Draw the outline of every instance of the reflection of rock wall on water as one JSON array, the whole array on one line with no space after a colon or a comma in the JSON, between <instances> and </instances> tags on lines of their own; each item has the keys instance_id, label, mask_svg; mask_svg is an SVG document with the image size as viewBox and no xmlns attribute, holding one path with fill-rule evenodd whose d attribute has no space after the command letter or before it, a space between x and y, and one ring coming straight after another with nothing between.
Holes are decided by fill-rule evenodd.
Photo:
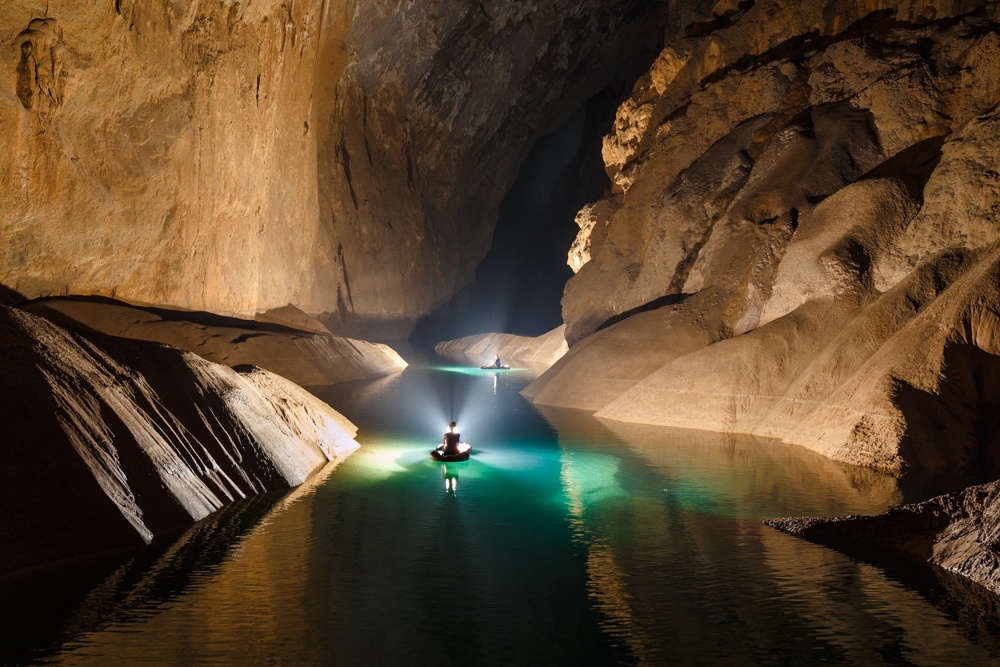
<instances>
[{"instance_id":1,"label":"reflection of rock wall on water","mask_svg":"<svg viewBox=\"0 0 1000 667\"><path fill-rule=\"evenodd\" d=\"M1000 187L996 157L1000 143L1000 48L998 3L843 3L768 1L746 4L716 20L693 21L684 34L672 38L620 109L603 153L614 190L578 215L580 234L569 256L576 275L567 283L562 306L570 352L524 392L537 403L592 410L608 420L759 434L806 446L837 460L895 472L918 468L965 469L1000 463L1000 425L992 416L1000 399L997 337Z\"/></svg>"},{"instance_id":2,"label":"reflection of rock wall on water","mask_svg":"<svg viewBox=\"0 0 1000 667\"><path fill-rule=\"evenodd\" d=\"M345 456L356 449L353 424L291 382L255 367L233 370L170 347L91 334L84 339L33 315L1 307L0 340L6 362L0 381L0 413L6 431L0 451L0 526L5 546L0 555L1 572L113 548L141 544L164 532L190 524L235 499L300 484L319 465Z\"/></svg>"},{"instance_id":3,"label":"reflection of rock wall on water","mask_svg":"<svg viewBox=\"0 0 1000 667\"><path fill-rule=\"evenodd\" d=\"M800 512L804 514L827 514L833 512L876 512L900 501L899 479L872 470L840 463L799 447L762 437L599 420L578 410L541 406L540 411L564 442L622 443L625 450L638 455L666 480L679 480L665 491L674 506L691 505L681 496L686 488L698 487L696 510L703 513L773 516L773 512ZM801 485L799 480L810 480L808 486Z\"/></svg>"}]
</instances>

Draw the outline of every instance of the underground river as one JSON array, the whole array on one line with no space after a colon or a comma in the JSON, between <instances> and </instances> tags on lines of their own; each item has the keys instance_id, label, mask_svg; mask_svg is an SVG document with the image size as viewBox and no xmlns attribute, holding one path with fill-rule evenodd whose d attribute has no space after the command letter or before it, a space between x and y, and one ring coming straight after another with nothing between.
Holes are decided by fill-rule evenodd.
<instances>
[{"instance_id":1,"label":"underground river","mask_svg":"<svg viewBox=\"0 0 1000 667\"><path fill-rule=\"evenodd\" d=\"M533 377L529 371L490 372L432 361L415 363L396 377L314 390L358 425L363 448L340 466L323 470L298 490L243 502L135 556L52 576L6 594L3 609L8 636L0 663L47 662L60 664L559 665L652 664L988 664L1000 659L995 599L942 573L891 563L871 564L783 535L760 524L766 517L877 512L902 499L895 480L831 462L804 449L752 439L598 423L584 414L536 409L518 393ZM439 464L426 455L452 417L475 450L470 462Z\"/></svg>"}]
</instances>

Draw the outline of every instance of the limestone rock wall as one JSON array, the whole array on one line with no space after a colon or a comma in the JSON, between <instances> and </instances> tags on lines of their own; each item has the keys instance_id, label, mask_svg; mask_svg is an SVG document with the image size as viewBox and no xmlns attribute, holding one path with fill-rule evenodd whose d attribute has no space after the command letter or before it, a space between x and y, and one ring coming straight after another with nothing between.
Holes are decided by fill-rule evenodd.
<instances>
[{"instance_id":1,"label":"limestone rock wall","mask_svg":"<svg viewBox=\"0 0 1000 667\"><path fill-rule=\"evenodd\" d=\"M0 378L0 416L5 426L0 445L0 523L5 547L0 554L0 573L76 556L149 542L155 535L193 523L226 504L251 495L298 485L319 465L347 456L359 446L353 439L356 429L349 421L291 382L255 367L234 370L167 346L95 335L83 339L35 315L0 306L0 344L6 364Z\"/></svg>"},{"instance_id":2,"label":"limestone rock wall","mask_svg":"<svg viewBox=\"0 0 1000 667\"><path fill-rule=\"evenodd\" d=\"M154 310L132 307L118 302L58 298L39 300L23 305L22 309L47 318L71 330L102 333L120 337L164 343L192 352L210 361L231 366L256 365L302 386L313 386L386 376L403 370L407 365L406 361L387 345L335 336L299 311L289 306L270 312L265 321L257 322L215 317L202 313Z\"/></svg>"},{"instance_id":3,"label":"limestone rock wall","mask_svg":"<svg viewBox=\"0 0 1000 667\"><path fill-rule=\"evenodd\" d=\"M995 75L999 55L995 3L968 2L862 3L774 0L744 4L734 13L688 25L684 34L670 42L618 112L613 133L604 139L604 158L615 192L587 208L570 262L578 272L567 286L562 306L571 345L613 318L669 294L692 293L714 283L739 286L743 299L728 326L737 334L757 325L783 255L798 227L827 198L881 165L887 176L909 175L915 203L900 202L891 212L879 239L883 251L870 279L880 291L890 287L927 256L949 246L979 247L997 238L988 218L996 188L991 177L993 110L1000 97ZM921 161L939 160L924 193ZM981 184L974 192L964 185L974 173ZM858 204L878 210L875 196ZM929 200L915 219L923 194ZM781 309L772 303L770 318Z\"/></svg>"},{"instance_id":4,"label":"limestone rock wall","mask_svg":"<svg viewBox=\"0 0 1000 667\"><path fill-rule=\"evenodd\" d=\"M602 419L767 435L807 446L839 460L899 473L912 468L962 469L997 464L997 425L991 415L998 399L996 331L1000 191L994 182L1000 78L1000 11L996 2L922 2L854 3L766 0L694 20L666 47L620 109L603 153L614 191L578 215L581 231L569 257L576 273L566 287L562 306L570 352L524 392L538 403L592 409Z\"/></svg>"},{"instance_id":5,"label":"limestone rock wall","mask_svg":"<svg viewBox=\"0 0 1000 667\"><path fill-rule=\"evenodd\" d=\"M246 317L290 303L359 338L378 324L384 337L405 335L408 325L468 283L491 238L495 210L534 138L551 129L601 86L659 31L666 13L653 0L517 3L488 0L464 3L306 0L166 0L83 3L66 0L10 0L0 7L0 130L6 141L0 163L0 283L26 296L97 294L133 302Z\"/></svg>"},{"instance_id":6,"label":"limestone rock wall","mask_svg":"<svg viewBox=\"0 0 1000 667\"><path fill-rule=\"evenodd\" d=\"M0 8L0 69L9 74L0 78L0 129L6 141L0 160L0 283L27 296L74 293L113 296L126 300L246 315L297 299L310 306L323 297L314 289L318 203L311 89L321 17L317 3L288 4L275 0L251 3L209 1L84 3L13 1Z\"/></svg>"}]
</instances>

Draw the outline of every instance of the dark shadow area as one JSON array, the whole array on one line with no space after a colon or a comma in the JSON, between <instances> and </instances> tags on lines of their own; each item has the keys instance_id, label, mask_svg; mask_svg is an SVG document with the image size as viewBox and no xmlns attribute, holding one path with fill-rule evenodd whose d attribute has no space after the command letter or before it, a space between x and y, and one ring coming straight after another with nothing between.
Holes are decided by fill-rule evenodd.
<instances>
[{"instance_id":1,"label":"dark shadow area","mask_svg":"<svg viewBox=\"0 0 1000 667\"><path fill-rule=\"evenodd\" d=\"M14 290L4 285L0 284L0 305L11 306L17 306L27 301L26 297Z\"/></svg>"},{"instance_id":2,"label":"dark shadow area","mask_svg":"<svg viewBox=\"0 0 1000 667\"><path fill-rule=\"evenodd\" d=\"M942 155L941 150L946 136L938 136L917 142L900 151L871 170L859 180L900 177L911 196L918 205L923 205L923 194L924 188L932 173L939 163Z\"/></svg>"},{"instance_id":3,"label":"dark shadow area","mask_svg":"<svg viewBox=\"0 0 1000 667\"><path fill-rule=\"evenodd\" d=\"M618 314L606 320L597 327L595 331L599 331L605 329L634 315L681 303L692 294L678 293L663 296L641 305Z\"/></svg>"},{"instance_id":4,"label":"dark shadow area","mask_svg":"<svg viewBox=\"0 0 1000 667\"><path fill-rule=\"evenodd\" d=\"M0 660L3 665L36 663L59 652L63 646L83 634L96 631L169 602L225 560L235 546L253 530L287 492L272 492L226 506L187 530L158 538L144 549L78 560L18 577L0 580L0 621L3 625L5 638Z\"/></svg>"},{"instance_id":5,"label":"dark shadow area","mask_svg":"<svg viewBox=\"0 0 1000 667\"><path fill-rule=\"evenodd\" d=\"M944 366L938 392L933 394L902 383L897 387L895 401L900 408L908 425L908 433L899 447L903 460L930 463L907 471L899 483L906 502L917 502L945 493L958 491L970 486L990 482L1000 478L1000 357L969 344L951 343L944 349ZM967 322L966 330L972 332L971 326Z\"/></svg>"},{"instance_id":6,"label":"dark shadow area","mask_svg":"<svg viewBox=\"0 0 1000 667\"><path fill-rule=\"evenodd\" d=\"M561 325L561 297L566 282L573 274L567 263L567 254L579 229L573 218L585 204L602 198L610 186L601 155L602 138L610 129L618 105L631 86L619 81L608 86L585 102L561 128L536 142L526 159L500 208L491 249L477 269L474 283L418 324L410 339L422 345L478 333L499 332L530 336L539 335Z\"/></svg>"}]
</instances>

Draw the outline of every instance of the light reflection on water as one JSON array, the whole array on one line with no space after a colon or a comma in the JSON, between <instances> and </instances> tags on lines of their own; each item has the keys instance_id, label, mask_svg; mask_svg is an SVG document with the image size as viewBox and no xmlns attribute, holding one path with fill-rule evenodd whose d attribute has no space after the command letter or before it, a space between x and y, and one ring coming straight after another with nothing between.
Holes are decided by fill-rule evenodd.
<instances>
[{"instance_id":1,"label":"light reflection on water","mask_svg":"<svg viewBox=\"0 0 1000 667\"><path fill-rule=\"evenodd\" d=\"M57 624L49 639L0 658L9 663L30 654L58 664L811 664L948 663L985 664L998 658L994 600L970 594L951 579L874 567L761 526L763 516L876 512L900 498L894 480L827 461L804 449L759 440L604 423L572 411L536 410L517 393L531 377L526 373L413 365L398 377L317 390L361 427L361 451L283 500L272 499L257 513L243 509L201 524L156 557L126 563L99 581L68 616L30 622ZM469 462L440 464L427 457L453 414L475 454Z\"/></svg>"}]
</instances>

